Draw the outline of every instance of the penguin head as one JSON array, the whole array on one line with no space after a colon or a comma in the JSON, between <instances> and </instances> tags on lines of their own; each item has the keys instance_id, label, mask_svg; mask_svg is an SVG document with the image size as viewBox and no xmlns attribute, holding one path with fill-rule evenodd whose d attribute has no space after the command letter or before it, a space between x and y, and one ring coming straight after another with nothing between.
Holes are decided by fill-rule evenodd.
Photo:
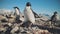
<instances>
[{"instance_id":1,"label":"penguin head","mask_svg":"<svg viewBox=\"0 0 60 34\"><path fill-rule=\"evenodd\" d=\"M13 7L14 9L18 9L19 11L19 8L17 7Z\"/></svg>"},{"instance_id":2,"label":"penguin head","mask_svg":"<svg viewBox=\"0 0 60 34\"><path fill-rule=\"evenodd\" d=\"M31 4L32 3L28 2L27 1L26 6L31 6Z\"/></svg>"},{"instance_id":3,"label":"penguin head","mask_svg":"<svg viewBox=\"0 0 60 34\"><path fill-rule=\"evenodd\" d=\"M55 11L54 14L55 15L58 13Z\"/></svg>"}]
</instances>

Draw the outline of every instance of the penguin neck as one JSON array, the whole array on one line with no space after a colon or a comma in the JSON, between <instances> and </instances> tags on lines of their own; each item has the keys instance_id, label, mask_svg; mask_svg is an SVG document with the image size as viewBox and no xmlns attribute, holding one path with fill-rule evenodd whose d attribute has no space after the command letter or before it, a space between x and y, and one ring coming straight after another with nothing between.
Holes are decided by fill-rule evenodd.
<instances>
[{"instance_id":1,"label":"penguin neck","mask_svg":"<svg viewBox=\"0 0 60 34\"><path fill-rule=\"evenodd\" d=\"M31 8L31 6L26 6L26 8Z\"/></svg>"},{"instance_id":2,"label":"penguin neck","mask_svg":"<svg viewBox=\"0 0 60 34\"><path fill-rule=\"evenodd\" d=\"M16 9L15 9L16 12L20 10Z\"/></svg>"}]
</instances>

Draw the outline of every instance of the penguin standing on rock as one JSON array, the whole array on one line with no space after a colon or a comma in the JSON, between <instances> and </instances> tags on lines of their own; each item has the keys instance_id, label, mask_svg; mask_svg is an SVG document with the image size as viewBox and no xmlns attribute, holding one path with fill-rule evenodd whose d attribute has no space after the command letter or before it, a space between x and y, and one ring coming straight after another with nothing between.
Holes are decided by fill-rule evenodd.
<instances>
[{"instance_id":1,"label":"penguin standing on rock","mask_svg":"<svg viewBox=\"0 0 60 34\"><path fill-rule=\"evenodd\" d=\"M18 7L14 7L15 11L14 15L16 16L16 20L17 22L21 22L23 20L19 19L22 17L22 13L21 13L19 8Z\"/></svg>"},{"instance_id":2,"label":"penguin standing on rock","mask_svg":"<svg viewBox=\"0 0 60 34\"><path fill-rule=\"evenodd\" d=\"M24 10L24 22L27 23L23 26L31 27L32 24L35 23L35 18L33 13L31 9L31 5L30 2L27 2L26 6Z\"/></svg>"},{"instance_id":3,"label":"penguin standing on rock","mask_svg":"<svg viewBox=\"0 0 60 34\"><path fill-rule=\"evenodd\" d=\"M51 18L51 23L54 24L56 23L59 18L58 13L55 11L53 16Z\"/></svg>"}]
</instances>

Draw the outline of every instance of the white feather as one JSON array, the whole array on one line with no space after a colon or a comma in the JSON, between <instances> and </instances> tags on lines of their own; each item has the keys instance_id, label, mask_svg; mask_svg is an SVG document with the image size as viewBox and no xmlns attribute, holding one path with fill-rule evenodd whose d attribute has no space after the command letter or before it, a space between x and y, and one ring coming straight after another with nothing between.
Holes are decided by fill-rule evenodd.
<instances>
[{"instance_id":1,"label":"white feather","mask_svg":"<svg viewBox=\"0 0 60 34\"><path fill-rule=\"evenodd\" d=\"M33 23L35 22L35 18L30 6L26 6L25 10L24 11L24 15L25 21L29 21Z\"/></svg>"},{"instance_id":2,"label":"white feather","mask_svg":"<svg viewBox=\"0 0 60 34\"><path fill-rule=\"evenodd\" d=\"M16 15L19 15L19 10L17 8L15 9Z\"/></svg>"}]
</instances>

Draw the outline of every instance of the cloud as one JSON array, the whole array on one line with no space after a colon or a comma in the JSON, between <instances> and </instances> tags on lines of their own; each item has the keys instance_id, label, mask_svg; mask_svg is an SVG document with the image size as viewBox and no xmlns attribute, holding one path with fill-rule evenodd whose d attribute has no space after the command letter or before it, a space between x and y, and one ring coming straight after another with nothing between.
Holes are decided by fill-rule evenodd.
<instances>
[{"instance_id":1,"label":"cloud","mask_svg":"<svg viewBox=\"0 0 60 34\"><path fill-rule=\"evenodd\" d=\"M13 10L5 9L0 9L0 14L11 14L9 13L13 12Z\"/></svg>"}]
</instances>

